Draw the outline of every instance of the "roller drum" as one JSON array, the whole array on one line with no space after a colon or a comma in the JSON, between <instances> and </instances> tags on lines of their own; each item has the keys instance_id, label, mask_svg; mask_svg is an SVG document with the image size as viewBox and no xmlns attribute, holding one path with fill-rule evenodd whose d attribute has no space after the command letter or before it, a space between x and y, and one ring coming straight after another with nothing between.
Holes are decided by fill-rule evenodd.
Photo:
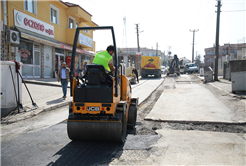
<instances>
[{"instance_id":1,"label":"roller drum","mask_svg":"<svg viewBox=\"0 0 246 166\"><path fill-rule=\"evenodd\" d=\"M126 123L126 117L124 116L121 121L115 122L110 122L104 121L100 122L92 121L82 121L75 120L77 121L69 120L67 122L67 130L68 136L71 140L76 141L99 141L120 142L124 142L126 137L127 124Z\"/></svg>"}]
</instances>

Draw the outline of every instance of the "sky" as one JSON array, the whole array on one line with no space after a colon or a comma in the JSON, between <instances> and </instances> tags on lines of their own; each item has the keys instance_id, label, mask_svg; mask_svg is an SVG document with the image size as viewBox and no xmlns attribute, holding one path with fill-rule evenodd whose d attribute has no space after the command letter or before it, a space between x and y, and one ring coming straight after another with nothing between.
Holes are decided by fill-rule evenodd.
<instances>
[{"instance_id":1,"label":"sky","mask_svg":"<svg viewBox=\"0 0 246 166\"><path fill-rule=\"evenodd\" d=\"M136 24L139 24L139 29L144 32L139 33L139 43L140 47L144 47L156 49L157 42L158 44L158 50L167 52L170 45L172 55L176 54L180 57L192 58L192 47L193 33L189 31L199 29L199 31L195 33L195 54L205 55L204 48L212 47L215 42L216 28L216 10L217 0L82 0L68 0L72 3L78 4L92 15L92 21L101 26L113 26L115 32L117 48L122 47L137 47L137 43ZM237 43L244 38L246 43L246 28L245 24L246 14L246 0L222 0L221 3L222 4L220 18L220 36L219 41L220 45L227 43ZM94 34L94 40L96 43L96 51L105 50L108 45L113 44L110 31L96 31ZM123 17L126 17L126 26L124 26ZM126 30L126 35L122 35L125 28Z\"/></svg>"}]
</instances>

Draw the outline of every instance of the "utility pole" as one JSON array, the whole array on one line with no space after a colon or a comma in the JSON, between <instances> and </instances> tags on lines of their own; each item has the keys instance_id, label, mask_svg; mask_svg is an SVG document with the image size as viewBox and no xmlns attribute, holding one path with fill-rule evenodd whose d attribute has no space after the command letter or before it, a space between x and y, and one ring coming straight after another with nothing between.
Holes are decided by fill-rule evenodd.
<instances>
[{"instance_id":1,"label":"utility pole","mask_svg":"<svg viewBox=\"0 0 246 166\"><path fill-rule=\"evenodd\" d=\"M138 25L140 24L134 24L136 25L137 35L137 40L138 52L140 52L139 41L139 29Z\"/></svg>"},{"instance_id":2,"label":"utility pole","mask_svg":"<svg viewBox=\"0 0 246 166\"><path fill-rule=\"evenodd\" d=\"M139 32L139 24L134 24L136 25L137 35L137 42L138 48L138 52L140 52L139 39L139 33L144 32L142 31ZM138 69L140 72L140 65L141 63L140 64L141 60L140 62L141 58L142 57L138 57Z\"/></svg>"},{"instance_id":3,"label":"utility pole","mask_svg":"<svg viewBox=\"0 0 246 166\"><path fill-rule=\"evenodd\" d=\"M198 28L197 30L193 29L195 30L190 30L190 32L193 32L193 37L192 50L192 63L194 63L194 46L195 36L195 32L198 32L199 30Z\"/></svg>"},{"instance_id":4,"label":"utility pole","mask_svg":"<svg viewBox=\"0 0 246 166\"><path fill-rule=\"evenodd\" d=\"M215 59L215 70L214 77L214 81L218 81L218 66L219 50L219 32L220 18L220 14L221 0L217 0L218 2L216 8L217 6L217 15L216 30L216 38L215 45L216 43L215 54L216 58Z\"/></svg>"}]
</instances>

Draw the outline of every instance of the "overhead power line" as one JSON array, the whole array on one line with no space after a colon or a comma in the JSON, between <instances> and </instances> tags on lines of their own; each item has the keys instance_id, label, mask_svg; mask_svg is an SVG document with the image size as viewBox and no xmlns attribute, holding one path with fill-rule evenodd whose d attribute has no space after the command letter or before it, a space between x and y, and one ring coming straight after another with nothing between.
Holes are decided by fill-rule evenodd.
<instances>
[{"instance_id":1,"label":"overhead power line","mask_svg":"<svg viewBox=\"0 0 246 166\"><path fill-rule=\"evenodd\" d=\"M246 11L246 10L234 10L230 11L220 11L223 12L235 12Z\"/></svg>"},{"instance_id":2,"label":"overhead power line","mask_svg":"<svg viewBox=\"0 0 246 166\"><path fill-rule=\"evenodd\" d=\"M206 26L204 30L206 30L206 29L215 15L215 13L214 13Z\"/></svg>"}]
</instances>

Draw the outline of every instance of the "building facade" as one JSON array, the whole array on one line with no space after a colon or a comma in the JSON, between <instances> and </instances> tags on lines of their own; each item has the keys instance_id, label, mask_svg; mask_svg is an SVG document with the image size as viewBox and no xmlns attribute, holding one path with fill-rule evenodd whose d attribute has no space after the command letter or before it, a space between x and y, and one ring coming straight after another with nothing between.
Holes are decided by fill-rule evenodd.
<instances>
[{"instance_id":1,"label":"building facade","mask_svg":"<svg viewBox=\"0 0 246 166\"><path fill-rule=\"evenodd\" d=\"M231 60L241 60L246 59L246 43L232 44L228 44L230 43L219 46L219 50L218 65L218 69L222 72L224 62L228 62ZM204 60L205 66L209 66L214 69L215 65L215 47L211 47L209 48L205 48L205 53Z\"/></svg>"},{"instance_id":2,"label":"building facade","mask_svg":"<svg viewBox=\"0 0 246 166\"><path fill-rule=\"evenodd\" d=\"M98 25L91 20L92 15L78 5L57 0L51 1L24 0L20 1L1 1L1 21L2 25L1 38L1 61L16 60L23 63L22 70L22 75L28 78L48 78L55 77L58 70L62 62L66 62L69 67L71 66L71 58L75 32L77 27L83 27L90 26L94 27ZM84 62L90 63L95 51L95 43L93 40L93 31L84 31L79 33L79 38L77 45L75 60L75 71L82 67Z\"/></svg>"}]
</instances>

